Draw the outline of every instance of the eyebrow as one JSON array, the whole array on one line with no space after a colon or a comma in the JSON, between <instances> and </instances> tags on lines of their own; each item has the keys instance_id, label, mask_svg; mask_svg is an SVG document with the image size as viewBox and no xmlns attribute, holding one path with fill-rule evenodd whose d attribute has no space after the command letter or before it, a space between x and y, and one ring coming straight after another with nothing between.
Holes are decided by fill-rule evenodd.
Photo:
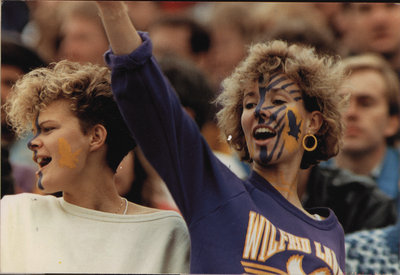
<instances>
[{"instance_id":1,"label":"eyebrow","mask_svg":"<svg viewBox=\"0 0 400 275\"><path fill-rule=\"evenodd\" d=\"M301 90L299 89L290 90L286 89L282 86L280 87L275 87L271 89L270 88L270 92L274 92L276 93L283 90L284 91L291 95L295 94L296 93L300 93L301 95ZM294 84L293 82L292 84Z\"/></svg>"},{"instance_id":2,"label":"eyebrow","mask_svg":"<svg viewBox=\"0 0 400 275\"><path fill-rule=\"evenodd\" d=\"M42 127L43 124L50 122L56 122L54 120L50 119L43 121L37 124L36 126Z\"/></svg>"},{"instance_id":3,"label":"eyebrow","mask_svg":"<svg viewBox=\"0 0 400 275\"><path fill-rule=\"evenodd\" d=\"M244 97L244 98L254 96L256 95L256 92L252 91L247 91L249 92L245 92Z\"/></svg>"}]
</instances>

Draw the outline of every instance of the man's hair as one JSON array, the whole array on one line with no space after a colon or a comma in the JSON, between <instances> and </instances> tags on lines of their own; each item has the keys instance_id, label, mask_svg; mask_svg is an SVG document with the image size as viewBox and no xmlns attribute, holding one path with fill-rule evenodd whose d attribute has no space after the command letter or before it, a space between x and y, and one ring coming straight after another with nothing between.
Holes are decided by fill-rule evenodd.
<instances>
[{"instance_id":1,"label":"man's hair","mask_svg":"<svg viewBox=\"0 0 400 275\"><path fill-rule=\"evenodd\" d=\"M301 168L305 168L336 155L340 148L343 129L343 123L341 117L341 108L345 106L347 97L337 92L341 85L344 78L344 71L337 59L327 55L316 55L314 48L293 44L291 45L283 41L277 40L266 43L259 43L250 47L248 56L235 70L232 75L223 81L223 90L216 100L223 108L217 114L219 125L226 136L232 135L231 144L238 152L242 160L251 161L244 134L241 124L241 117L243 110L243 103L244 91L258 80L261 75L266 80L271 75L279 72L285 74L299 86L302 91L305 109L310 112L318 110L322 113L323 123L316 136L318 140L318 148L312 152L304 152Z\"/></svg>"},{"instance_id":2,"label":"man's hair","mask_svg":"<svg viewBox=\"0 0 400 275\"><path fill-rule=\"evenodd\" d=\"M377 54L370 53L361 55L351 56L343 59L343 63L346 73L351 75L351 74L359 71L370 70L374 71L381 75L384 81L385 85L385 89L384 93L388 108L389 116L398 116L400 120L400 85L399 80L395 72L392 68L390 64L382 57ZM388 137L387 141L390 146L394 143L393 137Z\"/></svg>"},{"instance_id":3,"label":"man's hair","mask_svg":"<svg viewBox=\"0 0 400 275\"><path fill-rule=\"evenodd\" d=\"M107 144L107 152L106 161L110 168L115 171L124 156L133 148L135 144L123 120L112 94L110 80L110 71L105 67L89 64L81 65L78 63L64 60L57 63L52 63L46 68L39 68L30 72L17 81L14 87L10 98L6 104L7 119L17 134L21 135L28 130L41 111L43 110L53 102L61 99L65 99L69 101L71 110L79 120L82 132L86 134L91 128L97 124L103 125L107 131L106 146Z\"/></svg>"}]
</instances>

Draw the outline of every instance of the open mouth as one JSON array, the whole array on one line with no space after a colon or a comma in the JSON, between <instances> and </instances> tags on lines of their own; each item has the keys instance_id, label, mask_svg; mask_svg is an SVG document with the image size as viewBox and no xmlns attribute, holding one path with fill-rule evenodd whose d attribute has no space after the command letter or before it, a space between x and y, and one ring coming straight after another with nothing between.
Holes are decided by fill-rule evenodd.
<instances>
[{"instance_id":1,"label":"open mouth","mask_svg":"<svg viewBox=\"0 0 400 275\"><path fill-rule=\"evenodd\" d=\"M276 136L276 132L271 129L267 127L259 127L254 130L253 135L256 140L265 140L273 137Z\"/></svg>"},{"instance_id":2,"label":"open mouth","mask_svg":"<svg viewBox=\"0 0 400 275\"><path fill-rule=\"evenodd\" d=\"M46 166L51 162L52 158L50 157L38 157L36 160L36 161L40 167L41 168L45 167Z\"/></svg>"}]
</instances>

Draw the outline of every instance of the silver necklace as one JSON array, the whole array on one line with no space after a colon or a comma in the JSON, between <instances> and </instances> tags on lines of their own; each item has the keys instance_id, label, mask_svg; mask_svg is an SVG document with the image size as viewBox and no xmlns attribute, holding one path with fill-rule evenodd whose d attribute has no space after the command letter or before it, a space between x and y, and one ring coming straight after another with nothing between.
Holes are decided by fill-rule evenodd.
<instances>
[{"instance_id":1,"label":"silver necklace","mask_svg":"<svg viewBox=\"0 0 400 275\"><path fill-rule=\"evenodd\" d=\"M125 207L124 211L122 215L126 215L128 208L128 202L126 198L121 198L121 203L118 209L115 213L116 213L117 215L120 210L124 202L125 202Z\"/></svg>"}]
</instances>

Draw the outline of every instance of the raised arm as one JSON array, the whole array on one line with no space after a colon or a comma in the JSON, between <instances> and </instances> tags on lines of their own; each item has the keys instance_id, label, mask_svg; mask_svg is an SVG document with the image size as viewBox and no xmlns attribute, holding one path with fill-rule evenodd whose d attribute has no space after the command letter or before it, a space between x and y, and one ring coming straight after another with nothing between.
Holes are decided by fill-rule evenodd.
<instances>
[{"instance_id":1,"label":"raised arm","mask_svg":"<svg viewBox=\"0 0 400 275\"><path fill-rule=\"evenodd\" d=\"M104 27L112 49L115 55L123 55L128 54L135 50L141 45L142 41L130 19L128 13L126 5L122 2L118 1L97 1L100 16L102 19Z\"/></svg>"},{"instance_id":2,"label":"raised arm","mask_svg":"<svg viewBox=\"0 0 400 275\"><path fill-rule=\"evenodd\" d=\"M120 2L98 2L99 8L112 49L105 54L105 59L112 72L112 89L122 115L134 138L146 157L168 186L178 206L189 225L201 219L208 213L210 213L239 193L243 191L244 186L234 174L216 158L201 134L196 123L183 109L177 96L170 84L164 76L152 54L152 43L147 33L137 32L131 22L124 5ZM228 186L219 184L224 181L229 182Z\"/></svg>"}]
</instances>

